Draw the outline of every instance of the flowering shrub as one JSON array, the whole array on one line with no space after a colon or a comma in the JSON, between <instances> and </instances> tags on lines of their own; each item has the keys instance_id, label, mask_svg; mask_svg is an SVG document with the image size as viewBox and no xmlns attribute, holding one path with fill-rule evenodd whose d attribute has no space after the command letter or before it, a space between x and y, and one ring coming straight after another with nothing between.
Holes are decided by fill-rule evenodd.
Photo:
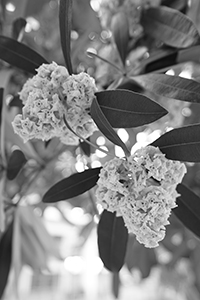
<instances>
[{"instance_id":1,"label":"flowering shrub","mask_svg":"<svg viewBox=\"0 0 200 300\"><path fill-rule=\"evenodd\" d=\"M163 153L157 148L150 145L145 148L141 149L126 159L115 158L106 163L100 173L100 177L97 183L98 187L96 192L97 200L106 210L117 213L117 216L122 216L129 232L135 234L138 241L148 247L154 247L158 246L158 242L162 240L165 236L165 225L169 224L168 219L171 213L171 209L176 207L176 198L178 194L175 187L181 182L183 177L186 172L186 168L184 164L177 161L167 159Z\"/></svg>"},{"instance_id":2,"label":"flowering shrub","mask_svg":"<svg viewBox=\"0 0 200 300\"><path fill-rule=\"evenodd\" d=\"M58 66L55 62L41 65L37 70L37 75L27 81L24 85L22 90L19 94L24 106L22 110L22 114L18 114L15 118L12 124L15 132L21 136L25 142L30 139L35 138L44 140L48 140L54 137L59 137L63 143L71 145L78 145L79 137L77 136L68 129L63 119L63 114L74 132L84 138L88 138L97 128L88 113L88 111L95 96L96 89L94 79L87 74L83 72L77 75L70 76L66 68L62 66Z\"/></svg>"}]
</instances>

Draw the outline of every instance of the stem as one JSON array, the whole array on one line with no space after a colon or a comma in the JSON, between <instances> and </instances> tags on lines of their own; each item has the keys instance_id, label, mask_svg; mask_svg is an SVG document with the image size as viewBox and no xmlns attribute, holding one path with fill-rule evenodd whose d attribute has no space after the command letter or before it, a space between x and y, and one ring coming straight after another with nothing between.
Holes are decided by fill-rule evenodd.
<instances>
[{"instance_id":1,"label":"stem","mask_svg":"<svg viewBox=\"0 0 200 300\"><path fill-rule=\"evenodd\" d=\"M69 130L82 140L87 143L91 146L100 151L104 153L109 156L113 157L114 156L110 155L108 151L104 150L92 143L86 139L85 139L75 132L70 126L66 120L65 115L63 115L63 119L65 124Z\"/></svg>"},{"instance_id":2,"label":"stem","mask_svg":"<svg viewBox=\"0 0 200 300\"><path fill-rule=\"evenodd\" d=\"M121 73L125 76L127 74L117 66L115 65L111 62L96 54L92 52L88 51L87 50L87 55L92 57L97 58L101 60L110 65Z\"/></svg>"},{"instance_id":3,"label":"stem","mask_svg":"<svg viewBox=\"0 0 200 300\"><path fill-rule=\"evenodd\" d=\"M100 216L95 203L94 200L93 195L91 191L91 190L88 191L89 197L89 199L92 205L94 213L98 218L99 220Z\"/></svg>"}]
</instances>

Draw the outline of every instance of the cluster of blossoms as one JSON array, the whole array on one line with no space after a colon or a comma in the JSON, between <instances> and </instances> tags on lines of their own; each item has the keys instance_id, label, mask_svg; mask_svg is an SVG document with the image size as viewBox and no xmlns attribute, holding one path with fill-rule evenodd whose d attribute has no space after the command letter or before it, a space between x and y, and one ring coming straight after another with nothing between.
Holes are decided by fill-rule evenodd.
<instances>
[{"instance_id":1,"label":"cluster of blossoms","mask_svg":"<svg viewBox=\"0 0 200 300\"><path fill-rule=\"evenodd\" d=\"M25 142L30 139L35 138L44 140L48 140L54 137L59 137L62 142L66 144L77 145L79 141L79 138L69 130L64 121L63 116L64 115L68 124L76 134L84 138L91 136L96 129L96 126L88 113L92 102L95 96L96 88L94 79L84 72L76 75L69 75L66 68L53 63L49 64L42 64L37 70L37 74L26 82L22 90L19 94L24 106L22 110L22 114L18 114L15 118L12 124L15 132L21 136Z\"/></svg>"},{"instance_id":2,"label":"cluster of blossoms","mask_svg":"<svg viewBox=\"0 0 200 300\"><path fill-rule=\"evenodd\" d=\"M140 24L141 9L144 7L153 6L157 6L159 5L161 1L159 0L103 0L101 1L100 10L100 19L103 27L108 28L108 30L111 26L111 22L112 18L116 13L123 12L127 17L129 25L129 31L130 37L134 38L140 35L142 31L142 27Z\"/></svg>"},{"instance_id":3,"label":"cluster of blossoms","mask_svg":"<svg viewBox=\"0 0 200 300\"><path fill-rule=\"evenodd\" d=\"M172 208L176 207L176 198L178 194L175 187L181 182L183 177L186 172L186 168L184 164L180 162L167 159L163 153L157 148L152 146L148 146L140 149L126 159L115 158L106 163L101 170L99 179L97 183L98 185L96 192L98 202L107 210L111 212L116 212L116 216L122 216L129 232L135 234L138 241L149 248L158 246L158 242L164 239L165 235L165 225L169 224L168 220Z\"/></svg>"}]
</instances>

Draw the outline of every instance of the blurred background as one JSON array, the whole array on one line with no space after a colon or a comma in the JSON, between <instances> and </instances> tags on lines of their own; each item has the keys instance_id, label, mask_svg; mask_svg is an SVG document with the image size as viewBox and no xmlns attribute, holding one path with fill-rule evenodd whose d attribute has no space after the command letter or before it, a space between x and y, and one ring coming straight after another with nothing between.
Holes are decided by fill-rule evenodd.
<instances>
[{"instance_id":1,"label":"blurred background","mask_svg":"<svg viewBox=\"0 0 200 300\"><path fill-rule=\"evenodd\" d=\"M6 103L5 134L6 156L9 157L14 150L20 148L24 153L27 159L26 165L14 180L7 180L5 184L6 197L6 222L8 229L14 226L12 255L13 259L12 265L3 299L8 300L20 299L45 300L83 299L88 300L108 299L167 300L200 300L200 264L199 259L200 241L172 214L165 238L156 249L146 249L130 235L126 255L125 264L119 274L112 274L104 268L101 260L98 255L96 227L98 222L97 211L101 213L101 207L96 207L94 189L70 200L48 205L41 202L42 196L56 182L76 172L80 172L89 167L97 167L102 165L109 159L105 153L90 147L82 141L78 147L61 145L56 138L51 140L47 148L43 141L33 140L25 144L14 134L11 124L14 117L22 108L18 93L30 75L15 68L11 68L7 63L0 61L0 82L6 81ZM94 77L99 90L115 87L122 82L120 69L136 75L166 68L165 73L169 75L175 75L200 81L200 59L196 51L193 58L180 51L177 57L171 48L164 49L166 54L161 53L162 45L148 36L141 26L139 12L143 4L142 0L133 2L133 9L129 17L126 8L127 17L131 24L129 48L125 66L123 66L112 38L112 17L122 9L123 1L117 1L118 5L114 8L108 5L105 0L73 0L73 17L71 38L72 62L75 73L85 71ZM54 61L59 64L64 65L60 42L58 11L59 4L57 0L1 0L0 5L0 33L22 42L38 52L50 62ZM149 125L132 129L118 129L118 134L132 152L156 139L163 133L171 129L200 121L200 112L199 105L163 98L154 95L154 99L166 108L170 112L167 116ZM200 30L200 0L180 1L149 1L149 5L166 5L181 11L191 18L198 30ZM200 197L200 164L187 163L188 172L183 181ZM95 132L90 141L112 154L123 157L123 150L109 141L99 132ZM162 56L156 66L152 64L154 54ZM20 200L13 225L12 218L15 205ZM45 164L45 168L41 169L40 164Z\"/></svg>"}]
</instances>

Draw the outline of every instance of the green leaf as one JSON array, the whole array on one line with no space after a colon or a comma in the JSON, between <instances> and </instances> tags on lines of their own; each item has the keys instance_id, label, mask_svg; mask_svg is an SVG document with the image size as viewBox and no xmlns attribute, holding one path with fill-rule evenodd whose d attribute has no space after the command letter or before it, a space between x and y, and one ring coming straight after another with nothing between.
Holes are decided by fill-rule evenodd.
<instances>
[{"instance_id":1,"label":"green leaf","mask_svg":"<svg viewBox=\"0 0 200 300\"><path fill-rule=\"evenodd\" d=\"M99 173L101 168L99 167L100 168L89 169L79 173L76 173L67 178L64 179L60 181L54 185L47 191L43 197L42 201L45 203L51 203L69 199L82 194L90 189L95 186L96 183L99 178Z\"/></svg>"},{"instance_id":2,"label":"green leaf","mask_svg":"<svg viewBox=\"0 0 200 300\"><path fill-rule=\"evenodd\" d=\"M36 70L40 65L44 63L48 63L41 55L27 46L13 39L4 36L0 36L0 58L8 63L13 66L21 69L24 71L34 74L36 74L35 68Z\"/></svg>"},{"instance_id":3,"label":"green leaf","mask_svg":"<svg viewBox=\"0 0 200 300\"><path fill-rule=\"evenodd\" d=\"M18 40L19 37L20 39L21 31L22 33L27 23L25 19L20 17L21 18L17 18L16 21L15 19L12 25L12 38L16 40Z\"/></svg>"},{"instance_id":4,"label":"green leaf","mask_svg":"<svg viewBox=\"0 0 200 300\"><path fill-rule=\"evenodd\" d=\"M157 263L157 261L154 249L145 248L145 247L138 242L136 241L134 236L130 236L127 247L127 249L125 261L127 267L130 272L135 268L139 269L142 275L142 278L147 278L150 274L152 267L154 267Z\"/></svg>"},{"instance_id":5,"label":"green leaf","mask_svg":"<svg viewBox=\"0 0 200 300\"><path fill-rule=\"evenodd\" d=\"M165 154L168 159L183 161L190 162L200 162L200 124L196 124L194 125L184 126L181 128L177 128L165 133L151 144L152 146L159 147L161 151Z\"/></svg>"},{"instance_id":6,"label":"green leaf","mask_svg":"<svg viewBox=\"0 0 200 300\"><path fill-rule=\"evenodd\" d=\"M184 10L187 6L187 2L189 1L186 0L162 0L161 5L163 6L167 6L175 9L180 11Z\"/></svg>"},{"instance_id":7,"label":"green leaf","mask_svg":"<svg viewBox=\"0 0 200 300\"><path fill-rule=\"evenodd\" d=\"M120 56L123 64L125 65L125 62L127 54L129 38L129 25L127 17L124 12L119 12L112 17L111 28L112 34Z\"/></svg>"},{"instance_id":8,"label":"green leaf","mask_svg":"<svg viewBox=\"0 0 200 300\"><path fill-rule=\"evenodd\" d=\"M144 95L126 90L116 89L118 90L111 90L99 92L96 93L97 100L100 107L106 118L113 128L128 128L141 126L153 122L167 114L167 111L161 106L155 102Z\"/></svg>"},{"instance_id":9,"label":"green leaf","mask_svg":"<svg viewBox=\"0 0 200 300\"><path fill-rule=\"evenodd\" d=\"M119 298L119 294L121 283L119 273L118 271L117 273L113 273L112 276L112 292L116 300L117 299Z\"/></svg>"},{"instance_id":10,"label":"green leaf","mask_svg":"<svg viewBox=\"0 0 200 300\"><path fill-rule=\"evenodd\" d=\"M101 132L112 142L117 145L121 147L126 155L129 156L130 154L130 153L126 146L122 141L114 130L111 126L109 122L106 118L101 109L98 103L96 98L95 97L92 103L90 111L91 115L91 116Z\"/></svg>"},{"instance_id":11,"label":"green leaf","mask_svg":"<svg viewBox=\"0 0 200 300\"><path fill-rule=\"evenodd\" d=\"M104 210L99 221L97 233L98 233L98 241L99 255L103 262L105 267L112 272L119 272L122 267L124 263L125 256L128 237L128 233L127 229L124 224L123 217L116 217L116 213L112 213Z\"/></svg>"},{"instance_id":12,"label":"green leaf","mask_svg":"<svg viewBox=\"0 0 200 300\"><path fill-rule=\"evenodd\" d=\"M2 115L3 101L4 89L2 88L0 88L0 124L1 126Z\"/></svg>"},{"instance_id":13,"label":"green leaf","mask_svg":"<svg viewBox=\"0 0 200 300\"><path fill-rule=\"evenodd\" d=\"M180 221L190 230L196 235L200 238L200 198L187 187L183 184L179 184L177 187L177 192L181 195L177 198L176 202L178 206L174 209L173 208L173 212Z\"/></svg>"},{"instance_id":14,"label":"green leaf","mask_svg":"<svg viewBox=\"0 0 200 300\"><path fill-rule=\"evenodd\" d=\"M8 105L10 106L8 107L17 107L22 109L23 105L22 101L19 96L20 95L17 95L13 96L13 97L10 101Z\"/></svg>"},{"instance_id":15,"label":"green leaf","mask_svg":"<svg viewBox=\"0 0 200 300\"><path fill-rule=\"evenodd\" d=\"M157 7L151 7L143 11L142 17L141 19L141 23L144 28L145 32L156 39L157 39L170 46L180 48L186 48L199 43L199 34L197 30L191 20L186 16L177 10L164 6Z\"/></svg>"},{"instance_id":16,"label":"green leaf","mask_svg":"<svg viewBox=\"0 0 200 300\"><path fill-rule=\"evenodd\" d=\"M60 0L59 13L59 20L60 32L61 44L63 55L65 60L66 66L70 75L73 73L72 65L71 60L71 56L70 54L71 50L70 46L71 42L71 32L72 12L72 0Z\"/></svg>"},{"instance_id":17,"label":"green leaf","mask_svg":"<svg viewBox=\"0 0 200 300\"><path fill-rule=\"evenodd\" d=\"M11 265L12 248L12 244L13 226L13 221L8 227L6 231L3 234L0 241L0 298L1 300L4 293L5 288L7 284L9 274Z\"/></svg>"},{"instance_id":18,"label":"green leaf","mask_svg":"<svg viewBox=\"0 0 200 300\"><path fill-rule=\"evenodd\" d=\"M79 141L79 145L81 149L86 156L90 157L91 153L91 145L84 141ZM90 138L87 138L88 141L90 141Z\"/></svg>"},{"instance_id":19,"label":"green leaf","mask_svg":"<svg viewBox=\"0 0 200 300\"><path fill-rule=\"evenodd\" d=\"M197 82L193 80L184 78L177 76L172 76L164 74L149 74L147 75L143 75L134 77L133 79L141 85L148 90L149 90L155 94L169 98L190 102L196 103L200 103L200 83Z\"/></svg>"},{"instance_id":20,"label":"green leaf","mask_svg":"<svg viewBox=\"0 0 200 300\"><path fill-rule=\"evenodd\" d=\"M117 89L126 90L127 90L138 93L142 93L144 92L144 88L140 85L133 79L131 78L130 80L129 78L127 79L128 78L124 79L123 80L117 87Z\"/></svg>"},{"instance_id":21,"label":"green leaf","mask_svg":"<svg viewBox=\"0 0 200 300\"><path fill-rule=\"evenodd\" d=\"M21 150L20 150L17 149L12 152L10 157L8 161L7 170L7 178L10 180L16 179L15 178L23 167L27 160L24 154Z\"/></svg>"}]
</instances>

